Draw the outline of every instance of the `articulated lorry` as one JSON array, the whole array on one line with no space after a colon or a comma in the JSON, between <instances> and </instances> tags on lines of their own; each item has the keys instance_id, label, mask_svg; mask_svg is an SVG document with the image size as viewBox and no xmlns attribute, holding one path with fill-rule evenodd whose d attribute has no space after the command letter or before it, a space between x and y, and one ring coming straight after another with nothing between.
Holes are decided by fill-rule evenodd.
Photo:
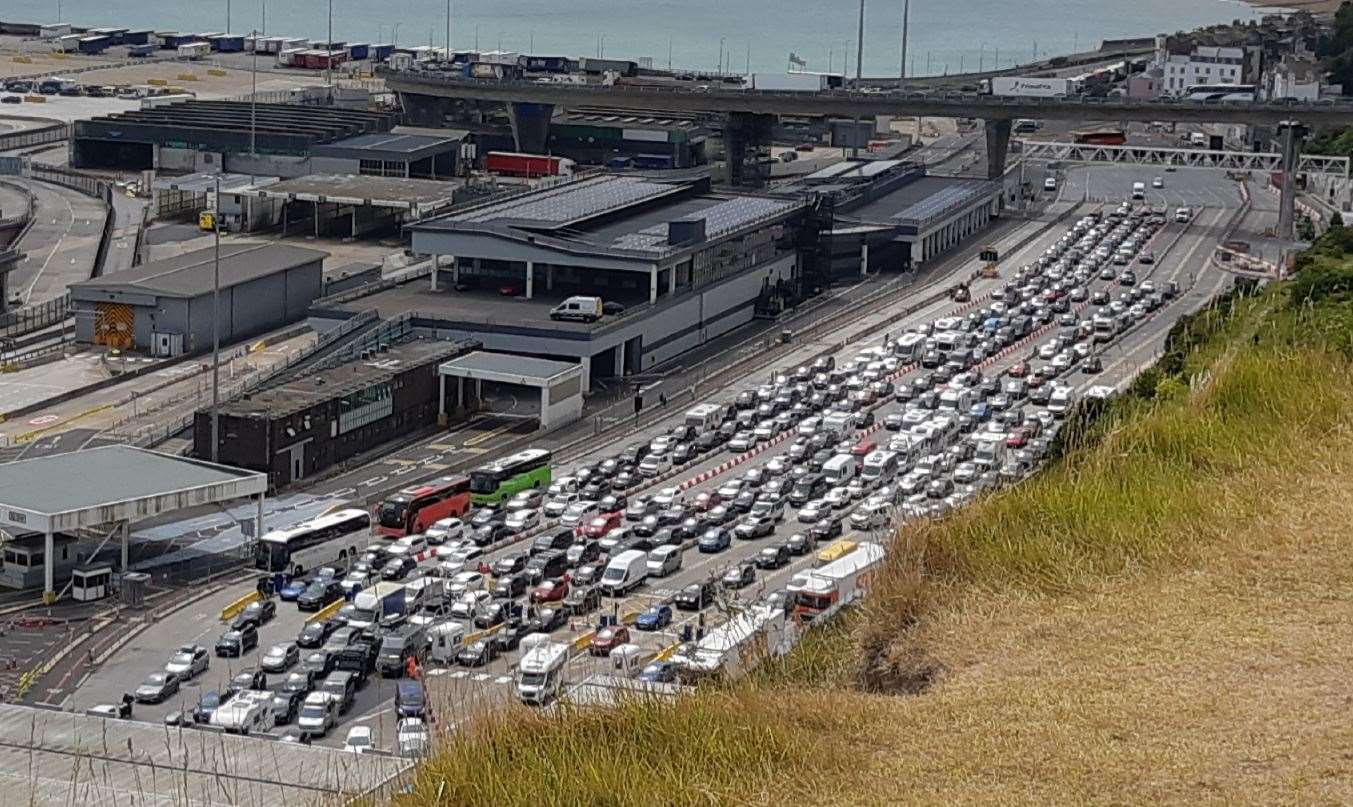
<instances>
[{"instance_id":1,"label":"articulated lorry","mask_svg":"<svg viewBox=\"0 0 1353 807\"><path fill-rule=\"evenodd\" d=\"M403 583L380 582L370 589L357 592L353 602L355 609L347 623L349 627L360 629L376 626L388 616L405 614L407 605L407 588Z\"/></svg>"}]
</instances>

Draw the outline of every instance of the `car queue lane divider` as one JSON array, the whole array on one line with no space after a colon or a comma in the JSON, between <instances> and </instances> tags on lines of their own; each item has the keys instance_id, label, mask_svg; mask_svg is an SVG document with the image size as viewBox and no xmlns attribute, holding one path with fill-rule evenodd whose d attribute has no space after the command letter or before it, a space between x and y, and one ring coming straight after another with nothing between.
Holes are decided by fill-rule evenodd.
<instances>
[{"instance_id":1,"label":"car queue lane divider","mask_svg":"<svg viewBox=\"0 0 1353 807\"><path fill-rule=\"evenodd\" d=\"M228 621L245 609L249 605L261 599L263 595L257 590L253 590L229 604L221 611L219 619L223 622Z\"/></svg>"}]
</instances>

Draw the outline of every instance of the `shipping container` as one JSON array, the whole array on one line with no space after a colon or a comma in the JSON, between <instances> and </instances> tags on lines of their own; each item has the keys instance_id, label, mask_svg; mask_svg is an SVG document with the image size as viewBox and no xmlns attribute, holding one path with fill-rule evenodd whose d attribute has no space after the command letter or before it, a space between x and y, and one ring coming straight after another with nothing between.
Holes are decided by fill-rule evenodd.
<instances>
[{"instance_id":1,"label":"shipping container","mask_svg":"<svg viewBox=\"0 0 1353 807\"><path fill-rule=\"evenodd\" d=\"M354 61L368 59L371 46L367 43L352 43L347 46L347 50L349 58Z\"/></svg>"},{"instance_id":2,"label":"shipping container","mask_svg":"<svg viewBox=\"0 0 1353 807\"><path fill-rule=\"evenodd\" d=\"M107 36L87 36L80 39L78 45L78 49L80 53L89 54L101 54L112 44L110 40Z\"/></svg>"},{"instance_id":3,"label":"shipping container","mask_svg":"<svg viewBox=\"0 0 1353 807\"><path fill-rule=\"evenodd\" d=\"M488 152L485 158L485 169L492 173L508 176L531 177L572 175L574 163L571 159L552 156L512 152Z\"/></svg>"},{"instance_id":4,"label":"shipping container","mask_svg":"<svg viewBox=\"0 0 1353 807\"><path fill-rule=\"evenodd\" d=\"M373 60L384 60L391 56L394 52L394 44L383 43L381 44L373 44L370 49L369 58Z\"/></svg>"},{"instance_id":5,"label":"shipping container","mask_svg":"<svg viewBox=\"0 0 1353 807\"><path fill-rule=\"evenodd\" d=\"M129 29L108 27L89 29L86 33L86 37L106 37L109 41L110 45L118 45L124 43L124 36Z\"/></svg>"},{"instance_id":6,"label":"shipping container","mask_svg":"<svg viewBox=\"0 0 1353 807\"><path fill-rule=\"evenodd\" d=\"M304 48L289 48L281 50L278 54L277 63L282 66L301 66L302 58L307 49Z\"/></svg>"},{"instance_id":7,"label":"shipping container","mask_svg":"<svg viewBox=\"0 0 1353 807\"><path fill-rule=\"evenodd\" d=\"M55 23L53 24L44 24L39 27L39 34L41 39L54 39L71 34L71 25L67 23Z\"/></svg>"},{"instance_id":8,"label":"shipping container","mask_svg":"<svg viewBox=\"0 0 1353 807\"><path fill-rule=\"evenodd\" d=\"M154 32L148 29L139 29L125 32L122 38L122 44L129 45L138 45L153 44Z\"/></svg>"},{"instance_id":9,"label":"shipping container","mask_svg":"<svg viewBox=\"0 0 1353 807\"><path fill-rule=\"evenodd\" d=\"M482 52L478 61L495 64L510 65L517 66L519 63L520 54L512 51L506 51L495 50Z\"/></svg>"},{"instance_id":10,"label":"shipping container","mask_svg":"<svg viewBox=\"0 0 1353 807\"><path fill-rule=\"evenodd\" d=\"M634 167L641 170L664 170L674 168L674 160L671 155L657 154L639 154L634 156Z\"/></svg>"},{"instance_id":11,"label":"shipping container","mask_svg":"<svg viewBox=\"0 0 1353 807\"><path fill-rule=\"evenodd\" d=\"M990 94L1004 96L1057 97L1074 94L1071 79L1065 78L994 77L990 81Z\"/></svg>"},{"instance_id":12,"label":"shipping container","mask_svg":"<svg viewBox=\"0 0 1353 807\"><path fill-rule=\"evenodd\" d=\"M548 56L522 55L519 60L519 64L526 70L531 72L554 73L569 73L577 64L565 56Z\"/></svg>"},{"instance_id":13,"label":"shipping container","mask_svg":"<svg viewBox=\"0 0 1353 807\"><path fill-rule=\"evenodd\" d=\"M186 44L180 45L177 49L178 57L191 60L199 60L206 57L210 52L210 45L206 42L191 42Z\"/></svg>"},{"instance_id":14,"label":"shipping container","mask_svg":"<svg viewBox=\"0 0 1353 807\"><path fill-rule=\"evenodd\" d=\"M188 93L178 93L141 98L140 109L145 110L195 100L195 95Z\"/></svg>"},{"instance_id":15,"label":"shipping container","mask_svg":"<svg viewBox=\"0 0 1353 807\"><path fill-rule=\"evenodd\" d=\"M626 77L632 77L638 74L638 65L634 61L588 57L584 57L579 60L579 67L584 72L598 74L609 72L614 72Z\"/></svg>"},{"instance_id":16,"label":"shipping container","mask_svg":"<svg viewBox=\"0 0 1353 807\"><path fill-rule=\"evenodd\" d=\"M842 85L840 76L829 74L797 72L793 73L752 73L746 85L751 89L762 91L778 91L811 92L836 88Z\"/></svg>"},{"instance_id":17,"label":"shipping container","mask_svg":"<svg viewBox=\"0 0 1353 807\"><path fill-rule=\"evenodd\" d=\"M53 42L53 49L58 52L72 52L78 50L80 41L83 37L78 34L67 34L56 38Z\"/></svg>"},{"instance_id":18,"label":"shipping container","mask_svg":"<svg viewBox=\"0 0 1353 807\"><path fill-rule=\"evenodd\" d=\"M244 52L244 39L243 35L225 34L209 37L208 42L212 51L225 53Z\"/></svg>"},{"instance_id":19,"label":"shipping container","mask_svg":"<svg viewBox=\"0 0 1353 807\"><path fill-rule=\"evenodd\" d=\"M135 58L148 57L153 55L156 51L156 46L149 44L136 44L128 47L128 56Z\"/></svg>"}]
</instances>

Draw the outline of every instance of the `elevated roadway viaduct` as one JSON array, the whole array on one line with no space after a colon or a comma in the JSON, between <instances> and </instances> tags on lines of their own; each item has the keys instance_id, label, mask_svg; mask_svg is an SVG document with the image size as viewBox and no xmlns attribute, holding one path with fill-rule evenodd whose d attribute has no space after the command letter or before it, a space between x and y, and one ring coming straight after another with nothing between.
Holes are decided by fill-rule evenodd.
<instances>
[{"instance_id":1,"label":"elevated roadway viaduct","mask_svg":"<svg viewBox=\"0 0 1353 807\"><path fill-rule=\"evenodd\" d=\"M732 184L760 184L755 145L768 139L772 121L779 116L870 118L876 116L978 118L985 120L987 178L996 179L1004 174L1013 120L1023 118L1042 120L1147 122L1226 123L1275 126L1290 133L1285 138L1282 161L1295 174L1302 132L1313 126L1339 126L1353 123L1353 102L1193 102L1168 99L1149 100L1122 98L999 96L958 92L935 92L830 90L818 92L734 90L665 84L582 85L523 81L474 80L426 71L379 71L399 99L410 122L439 125L452 100L505 103L519 150L543 151L555 107L598 106L621 110L727 114L725 145ZM1290 198L1284 198L1284 210L1291 210ZM1290 214L1282 222L1290 229ZM1294 187L1283 195L1294 196Z\"/></svg>"}]
</instances>

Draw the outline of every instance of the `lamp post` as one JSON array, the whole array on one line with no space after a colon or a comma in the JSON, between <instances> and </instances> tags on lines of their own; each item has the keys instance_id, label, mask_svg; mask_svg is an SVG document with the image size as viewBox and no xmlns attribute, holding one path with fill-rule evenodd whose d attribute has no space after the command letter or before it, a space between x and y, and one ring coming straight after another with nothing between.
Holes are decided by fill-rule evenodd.
<instances>
[{"instance_id":1,"label":"lamp post","mask_svg":"<svg viewBox=\"0 0 1353 807\"><path fill-rule=\"evenodd\" d=\"M862 66L863 44L865 17L865 0L860 0L858 21L857 42L856 86L860 86L862 77Z\"/></svg>"},{"instance_id":2,"label":"lamp post","mask_svg":"<svg viewBox=\"0 0 1353 807\"><path fill-rule=\"evenodd\" d=\"M900 63L901 67L900 72L900 78L907 78L907 72L908 31L909 23L909 10L910 0L904 0L904 4L902 24L901 55Z\"/></svg>"},{"instance_id":3,"label":"lamp post","mask_svg":"<svg viewBox=\"0 0 1353 807\"><path fill-rule=\"evenodd\" d=\"M215 214L213 218L214 246L213 275L213 306L212 329L213 338L212 359L211 449L211 460L217 463L219 455L219 383L220 349L220 220L221 213L220 196L220 173L215 177Z\"/></svg>"},{"instance_id":4,"label":"lamp post","mask_svg":"<svg viewBox=\"0 0 1353 807\"><path fill-rule=\"evenodd\" d=\"M451 30L452 0L447 0L446 7L446 44L445 61L450 62L452 57Z\"/></svg>"}]
</instances>

